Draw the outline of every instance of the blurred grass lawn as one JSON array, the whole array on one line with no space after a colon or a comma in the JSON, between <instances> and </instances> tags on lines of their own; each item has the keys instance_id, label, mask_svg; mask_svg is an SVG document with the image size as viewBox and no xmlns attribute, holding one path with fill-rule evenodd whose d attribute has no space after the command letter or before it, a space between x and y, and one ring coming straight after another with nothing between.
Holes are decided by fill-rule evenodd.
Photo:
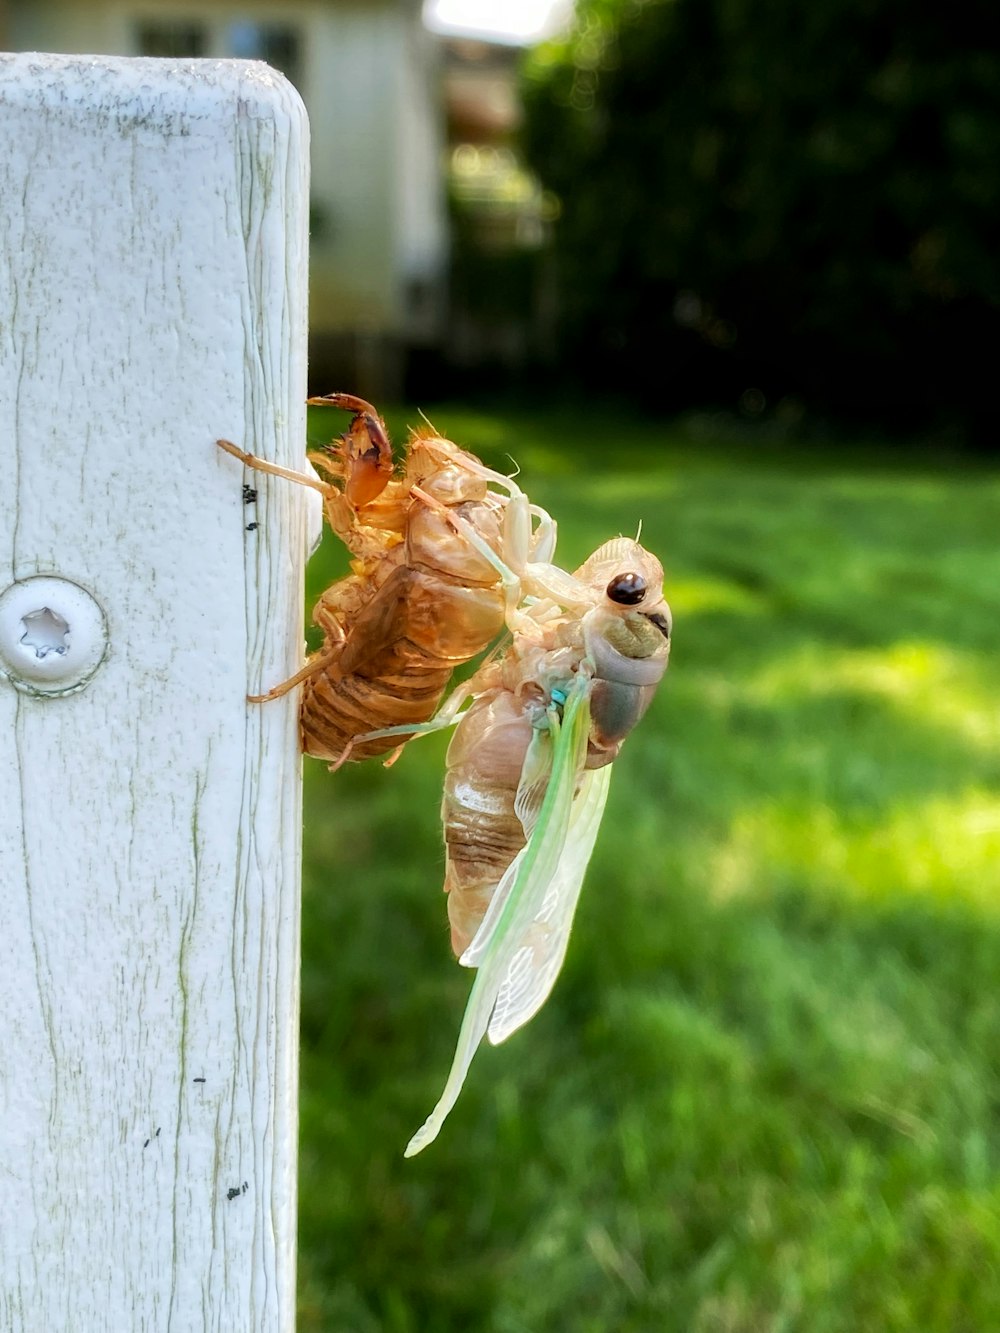
<instances>
[{"instance_id":1,"label":"blurred grass lawn","mask_svg":"<svg viewBox=\"0 0 1000 1333\"><path fill-rule=\"evenodd\" d=\"M1000 653L1000 473L889 453L721 442L596 413L491 416L444 406L428 413L440 431L507 471L515 457L525 487L560 520L560 562L571 567L608 535L636 530L665 563L677 641L665 687L621 756L562 977L542 1014L504 1046L480 1051L462 1098L436 1144L410 1162L401 1150L440 1094L471 979L449 956L438 815L445 737L420 741L389 771L374 763L332 774L308 762L303 995L300 1330L339 1333L674 1333L855 1333L859 1330L979 1333L1000 1327ZM344 564L334 541L310 566L313 594ZM312 426L325 438L344 427L332 413ZM416 411L389 414L397 441Z\"/></svg>"}]
</instances>

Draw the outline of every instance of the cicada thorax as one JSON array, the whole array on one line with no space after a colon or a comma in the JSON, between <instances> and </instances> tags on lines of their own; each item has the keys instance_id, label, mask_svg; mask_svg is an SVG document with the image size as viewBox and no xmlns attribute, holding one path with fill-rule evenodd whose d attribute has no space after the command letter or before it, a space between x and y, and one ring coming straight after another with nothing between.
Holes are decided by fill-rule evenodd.
<instances>
[{"instance_id":1,"label":"cicada thorax","mask_svg":"<svg viewBox=\"0 0 1000 1333\"><path fill-rule=\"evenodd\" d=\"M468 465L476 461L447 441L418 437L412 440L403 478L393 482L359 514L351 546L360 555L355 573L328 590L318 602L316 619L328 632L325 667L305 681L301 716L303 749L312 755L337 761L351 745L350 758L363 759L393 749L404 737L382 737L354 745L354 738L378 728L427 722L435 712L454 668L485 650L504 628L504 596L496 569L449 523L449 515L460 515L499 554L502 540L503 502ZM437 501L432 508L413 488ZM340 642L333 637L335 626L341 629Z\"/></svg>"},{"instance_id":2,"label":"cicada thorax","mask_svg":"<svg viewBox=\"0 0 1000 1333\"><path fill-rule=\"evenodd\" d=\"M669 638L649 620L637 615L628 619L597 614L585 627L585 641L593 673L590 695L591 731L587 767L596 768L614 761L624 740L645 714L667 667L669 655Z\"/></svg>"}]
</instances>

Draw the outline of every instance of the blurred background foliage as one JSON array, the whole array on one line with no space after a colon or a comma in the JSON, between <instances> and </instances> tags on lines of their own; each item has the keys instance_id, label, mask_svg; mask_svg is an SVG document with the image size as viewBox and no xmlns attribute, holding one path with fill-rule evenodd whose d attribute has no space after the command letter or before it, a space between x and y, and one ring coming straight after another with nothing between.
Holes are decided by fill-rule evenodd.
<instances>
[{"instance_id":1,"label":"blurred background foliage","mask_svg":"<svg viewBox=\"0 0 1000 1333\"><path fill-rule=\"evenodd\" d=\"M565 38L532 50L526 61L523 142L529 163L558 198L562 213L554 230L557 325L554 365L570 382L608 384L661 411L720 401L753 416L774 408L794 419L806 408L833 420L877 422L895 434L949 429L996 448L995 350L1000 342L1000 253L994 239L1000 206L1000 48L992 38L993 10L984 0L968 0L953 23L936 7L897 0L765 0L578 0L576 24Z\"/></svg>"},{"instance_id":2,"label":"blurred background foliage","mask_svg":"<svg viewBox=\"0 0 1000 1333\"><path fill-rule=\"evenodd\" d=\"M555 0L326 0L298 6L271 0L205 0L196 13L182 0L104 6L95 0L8 0L0 5L0 45L22 50L77 50L177 58L261 57L280 68L302 93L311 121L310 374L316 393L343 384L373 401L442 401L486 390L547 400L581 393L635 405L660 418L705 407L794 432L801 441L874 427L902 444L918 436L996 451L996 349L1000 343L1000 54L989 0L964 0L957 11L907 0L620 0L562 0L562 34L523 48Z\"/></svg>"},{"instance_id":3,"label":"blurred background foliage","mask_svg":"<svg viewBox=\"0 0 1000 1333\"><path fill-rule=\"evenodd\" d=\"M279 65L302 92L313 124L312 359L313 386L413 402L386 415L398 442L423 407L441 432L509 472L560 521L560 562L571 568L608 535L637 530L664 562L677 639L667 682L621 756L563 974L546 1008L504 1047L482 1051L440 1139L412 1162L401 1151L441 1092L471 978L449 955L438 813L446 737L413 744L394 767L307 765L303 942L299 1328L308 1333L984 1333L1000 1328L1000 498L994 423L1000 291L1000 56L985 0L950 8L896 0L580 0L569 31L531 50L426 30L418 0L325 0L304 6L219 0L105 6L93 0L0 2L0 41L12 48L211 58L257 55ZM329 537L308 570L311 597L347 570L346 551ZM311 441L329 441L347 422L313 412ZM485 386L498 395L490 409L470 405Z\"/></svg>"},{"instance_id":4,"label":"blurred background foliage","mask_svg":"<svg viewBox=\"0 0 1000 1333\"><path fill-rule=\"evenodd\" d=\"M1000 711L1000 481L995 468L876 439L803 450L757 426L733 432L701 417L669 426L587 405L487 412L455 404L426 409L437 429L505 469L514 454L535 498L559 517L561 560L571 568L603 539L643 521L643 541L663 557L677 633L671 668L650 712L616 761L608 807L560 981L541 1014L499 1049L483 1048L440 1139L409 1162L401 1150L440 1094L471 980L449 954L439 817L445 736L412 744L391 770L363 763L334 774L308 763L303 987L300 1329L372 1333L981 1333L1000 1326ZM313 595L346 567L343 549L330 541L309 568ZM412 408L388 414L396 438L420 417ZM332 413L315 431L329 439Z\"/></svg>"}]
</instances>

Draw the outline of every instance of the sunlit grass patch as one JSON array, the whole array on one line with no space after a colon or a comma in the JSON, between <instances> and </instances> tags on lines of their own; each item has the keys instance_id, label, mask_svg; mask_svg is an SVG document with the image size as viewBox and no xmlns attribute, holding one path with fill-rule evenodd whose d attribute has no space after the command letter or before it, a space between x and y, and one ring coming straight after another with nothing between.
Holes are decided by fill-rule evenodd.
<instances>
[{"instance_id":1,"label":"sunlit grass patch","mask_svg":"<svg viewBox=\"0 0 1000 1333\"><path fill-rule=\"evenodd\" d=\"M402 1148L440 1090L472 977L449 958L438 817L445 737L419 742L387 773L377 763L308 772L303 984L302 1330L366 1333L513 1333L548 1328L601 1333L974 1333L1000 1327L1000 514L998 477L908 457L735 444L613 414L527 411L504 417L445 406L428 411L438 428L510 471L560 521L560 561L573 565L605 538L643 523L643 541L663 559L676 627L672 661L664 686L615 764L608 810L583 892L565 967L551 999L526 1030L479 1056L442 1139L417 1160L403 1161ZM309 572L313 592L347 567L343 551L329 542ZM389 416L396 439L415 410Z\"/></svg>"},{"instance_id":2,"label":"sunlit grass patch","mask_svg":"<svg viewBox=\"0 0 1000 1333\"><path fill-rule=\"evenodd\" d=\"M757 594L741 585L725 579L708 577L683 577L671 579L669 586L670 604L675 615L683 617L714 612L730 612L749 615L766 613L768 609L765 601Z\"/></svg>"},{"instance_id":3,"label":"sunlit grass patch","mask_svg":"<svg viewBox=\"0 0 1000 1333\"><path fill-rule=\"evenodd\" d=\"M917 726L936 725L974 745L995 751L1000 745L1000 663L985 662L942 642L903 640L889 643L879 650L839 650L828 645L810 644L798 653L789 654L767 664L750 683L747 694L759 700L779 703L843 692L883 701L902 717Z\"/></svg>"},{"instance_id":4,"label":"sunlit grass patch","mask_svg":"<svg viewBox=\"0 0 1000 1333\"><path fill-rule=\"evenodd\" d=\"M711 880L714 891L724 895L805 887L875 902L900 901L910 894L944 903L971 906L991 917L1000 916L1000 795L974 787L962 793L903 803L870 817L856 811L848 816L822 803L796 801L749 806L735 816L729 838L718 850Z\"/></svg>"}]
</instances>

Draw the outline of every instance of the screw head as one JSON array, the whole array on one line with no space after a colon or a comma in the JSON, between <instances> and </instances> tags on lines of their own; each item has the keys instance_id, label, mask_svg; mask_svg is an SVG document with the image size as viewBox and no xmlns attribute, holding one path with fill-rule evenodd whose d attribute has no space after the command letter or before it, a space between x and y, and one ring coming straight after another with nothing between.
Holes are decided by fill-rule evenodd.
<instances>
[{"instance_id":1,"label":"screw head","mask_svg":"<svg viewBox=\"0 0 1000 1333\"><path fill-rule=\"evenodd\" d=\"M107 623L102 609L90 593L74 582L53 576L40 576L14 582L0 594L0 675L21 691L38 696L59 696L75 692L87 684L105 658L108 646Z\"/></svg>"}]
</instances>

